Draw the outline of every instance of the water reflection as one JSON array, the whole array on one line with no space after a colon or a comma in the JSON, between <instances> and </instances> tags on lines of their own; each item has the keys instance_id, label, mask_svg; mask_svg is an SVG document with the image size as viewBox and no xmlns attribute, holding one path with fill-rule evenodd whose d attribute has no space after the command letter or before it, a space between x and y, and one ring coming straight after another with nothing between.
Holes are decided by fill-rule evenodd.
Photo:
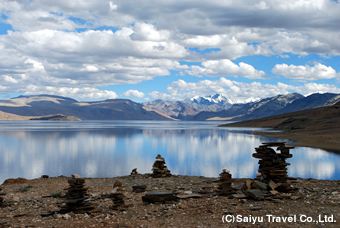
<instances>
[{"instance_id":1,"label":"water reflection","mask_svg":"<svg viewBox=\"0 0 340 228\"><path fill-rule=\"evenodd\" d=\"M255 129L216 128L219 123L213 122L178 122L156 121L98 121L64 122L24 121L10 122L2 121L0 125L0 141L1 145L0 158L0 182L2 183L5 179L21 177L30 178L37 178L44 174L52 176L78 174L85 177L108 177L128 175L134 167L141 173L150 173L155 157L159 152L165 158L168 166L173 174L206 176L215 178L225 168L231 171L233 177L253 178L258 167L258 160L251 156L257 146L266 141L279 141L276 139L252 135L247 132ZM340 161L340 156L323 150L299 147L291 151L295 157L287 160L292 164L288 167L290 176L324 179L339 179L340 173L338 165Z\"/></svg>"}]
</instances>

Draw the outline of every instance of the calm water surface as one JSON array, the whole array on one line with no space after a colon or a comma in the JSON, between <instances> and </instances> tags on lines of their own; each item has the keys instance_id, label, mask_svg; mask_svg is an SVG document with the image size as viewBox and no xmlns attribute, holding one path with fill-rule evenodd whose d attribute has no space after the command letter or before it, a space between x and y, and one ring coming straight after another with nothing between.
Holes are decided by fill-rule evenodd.
<instances>
[{"instance_id":1,"label":"calm water surface","mask_svg":"<svg viewBox=\"0 0 340 228\"><path fill-rule=\"evenodd\" d=\"M0 121L0 183L9 178L23 177L28 179L37 178L44 174L52 176L78 174L85 177L111 177L128 175L134 167L141 173L151 173L151 168L157 154L161 154L165 159L168 167L173 174L215 177L225 168L231 171L234 178L254 178L258 167L258 160L250 156L255 152L254 148L259 146L262 142L281 141L277 139L253 135L249 132L260 129L242 128L219 128L215 126L226 122L186 122L164 121L90 121L68 122L32 121ZM340 156L320 149L298 147L292 150L293 158L287 160L291 165L288 172L290 176L297 177L325 179L340 179Z\"/></svg>"}]
</instances>

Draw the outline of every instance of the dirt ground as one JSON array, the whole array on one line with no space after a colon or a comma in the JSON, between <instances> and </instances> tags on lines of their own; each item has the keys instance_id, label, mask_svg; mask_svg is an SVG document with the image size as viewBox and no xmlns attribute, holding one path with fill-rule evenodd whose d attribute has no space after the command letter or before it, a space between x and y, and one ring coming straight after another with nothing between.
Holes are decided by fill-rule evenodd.
<instances>
[{"instance_id":1,"label":"dirt ground","mask_svg":"<svg viewBox=\"0 0 340 228\"><path fill-rule=\"evenodd\" d=\"M101 212L78 214L72 212L64 214L58 213L64 200L65 190L68 186L68 178L64 176L44 179L40 178L32 180L20 179L14 179L6 181L1 186L4 200L4 204L0 209L0 227L340 227L340 181L292 178L287 181L298 190L292 193L281 193L274 197L268 197L264 200L258 201L250 198L244 199L238 199L227 196L220 196L216 193L218 185L218 178L212 178L192 176L175 176L164 178L153 178L147 174L110 178L101 178L95 179L87 178L85 183L88 188L89 201L97 204ZM168 191L182 198L177 201L163 203L147 204L142 201L142 196L151 191ZM119 211L109 209L113 204L112 200L106 197L113 189L113 185L119 179L125 192L125 210ZM146 192L136 193L132 191L132 186L147 185ZM233 179L233 185L236 189L243 185L246 179Z\"/></svg>"}]
</instances>

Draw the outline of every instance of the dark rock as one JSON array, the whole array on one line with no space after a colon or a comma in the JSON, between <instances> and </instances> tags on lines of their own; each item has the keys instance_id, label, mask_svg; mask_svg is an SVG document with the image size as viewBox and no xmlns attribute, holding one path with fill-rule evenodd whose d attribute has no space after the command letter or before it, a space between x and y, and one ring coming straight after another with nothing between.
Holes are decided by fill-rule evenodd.
<instances>
[{"instance_id":1,"label":"dark rock","mask_svg":"<svg viewBox=\"0 0 340 228\"><path fill-rule=\"evenodd\" d=\"M264 198L264 196L261 190L257 189L250 189L252 190L248 190L244 193L247 195L255 199L256 200L263 200Z\"/></svg>"},{"instance_id":2,"label":"dark rock","mask_svg":"<svg viewBox=\"0 0 340 228\"><path fill-rule=\"evenodd\" d=\"M260 181L256 180L254 180L251 184L252 189L267 190L268 186L268 185Z\"/></svg>"},{"instance_id":3,"label":"dark rock","mask_svg":"<svg viewBox=\"0 0 340 228\"><path fill-rule=\"evenodd\" d=\"M231 211L224 211L223 213L227 215L232 215L234 213Z\"/></svg>"},{"instance_id":4,"label":"dark rock","mask_svg":"<svg viewBox=\"0 0 340 228\"><path fill-rule=\"evenodd\" d=\"M137 193L144 192L146 190L147 186L145 185L142 185L138 186L132 186L132 191Z\"/></svg>"},{"instance_id":5,"label":"dark rock","mask_svg":"<svg viewBox=\"0 0 340 228\"><path fill-rule=\"evenodd\" d=\"M146 195L142 197L143 202L151 203L160 202L164 203L168 201L175 201L179 198L172 193L168 192L164 192L158 191L160 192L152 192L146 193Z\"/></svg>"},{"instance_id":6,"label":"dark rock","mask_svg":"<svg viewBox=\"0 0 340 228\"><path fill-rule=\"evenodd\" d=\"M254 207L250 207L250 210L254 211L261 210L262 210L262 207L258 206L252 206Z\"/></svg>"},{"instance_id":7,"label":"dark rock","mask_svg":"<svg viewBox=\"0 0 340 228\"><path fill-rule=\"evenodd\" d=\"M55 214L55 211L53 211L51 212L39 214L43 217L46 217L51 216Z\"/></svg>"}]
</instances>

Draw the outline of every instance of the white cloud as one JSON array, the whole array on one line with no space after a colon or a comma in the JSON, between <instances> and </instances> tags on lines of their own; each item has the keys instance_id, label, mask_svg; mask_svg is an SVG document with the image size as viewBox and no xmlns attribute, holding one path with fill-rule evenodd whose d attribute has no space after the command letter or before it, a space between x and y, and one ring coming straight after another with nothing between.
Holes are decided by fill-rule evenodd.
<instances>
[{"instance_id":1,"label":"white cloud","mask_svg":"<svg viewBox=\"0 0 340 228\"><path fill-rule=\"evenodd\" d=\"M145 95L144 93L137 90L129 90L125 92L124 91L124 96L126 96L132 98L141 98L145 96Z\"/></svg>"},{"instance_id":2,"label":"white cloud","mask_svg":"<svg viewBox=\"0 0 340 228\"><path fill-rule=\"evenodd\" d=\"M320 63L315 63L315 65L314 66L304 65L306 66L299 65L299 66L283 64L276 64L274 68L272 70L273 73L281 75L287 78L295 79L308 80L328 79L335 78L336 78L340 75L330 66L326 66Z\"/></svg>"},{"instance_id":3,"label":"white cloud","mask_svg":"<svg viewBox=\"0 0 340 228\"><path fill-rule=\"evenodd\" d=\"M0 76L2 83L0 93L20 92L29 86L40 88L50 86L54 88L70 88L77 89L122 84L135 84L161 76L170 75L172 70L183 72L187 71L190 75L215 77L226 76L240 76L252 79L265 79L267 75L246 62L235 64L229 60L237 58L258 55L287 57L291 53L299 55L317 54L329 56L340 55L339 29L340 13L340 3L328 0L315 0L311 1L299 0L232 0L228 1L212 0L208 2L203 0L171 0L159 1L147 0L139 1L137 8L135 1L129 0L78 1L62 0L52 2L44 0L2 0L0 4L0 17L3 22L11 25L15 31L0 36ZM272 70L288 78L308 80L327 79L338 77L334 67L320 64L301 66L278 64ZM234 94L240 96L242 100L252 97L250 88L248 96L241 85L233 82ZM195 86L205 92L220 91L224 92L225 88L206 81L208 88L203 88L199 82ZM181 65L180 61L202 62L202 66L191 66ZM202 53L207 47L218 51L207 54ZM95 31L95 27L107 26L107 31ZM187 48L198 48L198 53ZM75 29L86 29L79 32ZM152 94L156 97L161 94Z\"/></svg>"},{"instance_id":4,"label":"white cloud","mask_svg":"<svg viewBox=\"0 0 340 228\"><path fill-rule=\"evenodd\" d=\"M49 86L45 87L41 87L30 85L21 93L25 94L34 94L32 95L41 94L48 94L69 97L79 100L95 100L114 99L118 97L116 93L112 91L105 90L101 90L94 88L87 87L81 88L59 87L55 87Z\"/></svg>"},{"instance_id":5,"label":"white cloud","mask_svg":"<svg viewBox=\"0 0 340 228\"><path fill-rule=\"evenodd\" d=\"M268 78L264 71L261 71L257 70L252 66L243 62L241 62L237 65L231 61L226 59L222 59L224 60L211 60L203 62L202 63L203 67L197 66L193 66L192 65L191 70L187 70L187 73L191 75L198 76L203 76L203 75L212 77L221 76L243 76L247 78L254 79L261 79Z\"/></svg>"},{"instance_id":6,"label":"white cloud","mask_svg":"<svg viewBox=\"0 0 340 228\"><path fill-rule=\"evenodd\" d=\"M292 92L296 92L305 95L318 92L324 93L328 92L335 93L340 93L340 88L337 88L335 85L325 84L310 83L297 86L290 85L279 82L276 84L263 84L259 82L246 83L229 80L222 77L218 80L213 81L211 80L202 80L196 83L190 82L186 82L182 79L172 82L167 89L169 94L154 91L148 94L154 99L173 100L182 100L186 98L190 98L196 95L202 96L216 94L214 93L222 94L230 100L236 103L241 103L254 101L265 98L275 96L281 94L287 94Z\"/></svg>"}]
</instances>

